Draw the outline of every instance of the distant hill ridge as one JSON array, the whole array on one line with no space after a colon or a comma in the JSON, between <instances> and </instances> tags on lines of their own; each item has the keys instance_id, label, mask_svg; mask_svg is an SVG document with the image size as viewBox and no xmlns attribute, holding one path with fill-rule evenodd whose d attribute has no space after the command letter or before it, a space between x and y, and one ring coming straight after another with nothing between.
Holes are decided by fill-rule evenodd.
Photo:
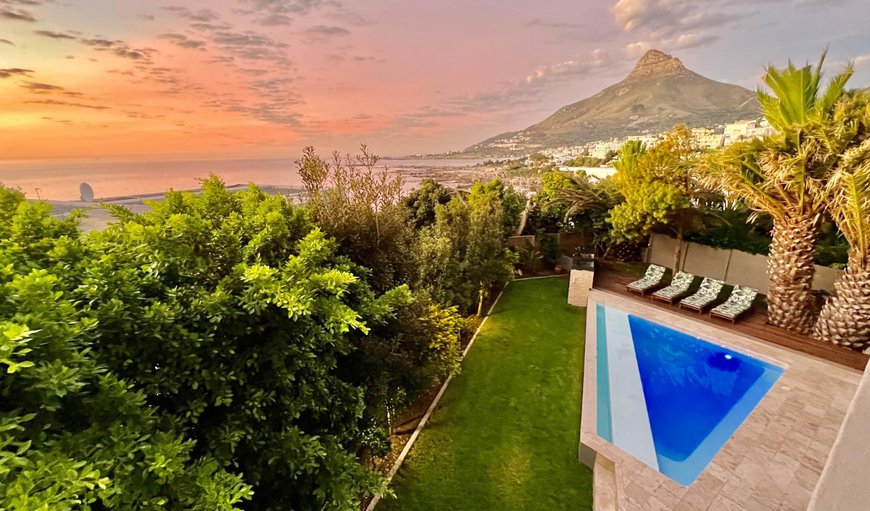
<instances>
[{"instance_id":1,"label":"distant hill ridge","mask_svg":"<svg viewBox=\"0 0 870 511\"><path fill-rule=\"evenodd\" d=\"M668 130L678 123L684 123L690 126L709 126L759 116L759 108L754 92L740 86L711 80L686 68L678 58L654 49L646 52L625 79L588 98L563 107L544 120L521 131L505 133L469 147L466 151L476 153L511 153L527 151L531 149L583 144L597 140Z\"/></svg>"}]
</instances>

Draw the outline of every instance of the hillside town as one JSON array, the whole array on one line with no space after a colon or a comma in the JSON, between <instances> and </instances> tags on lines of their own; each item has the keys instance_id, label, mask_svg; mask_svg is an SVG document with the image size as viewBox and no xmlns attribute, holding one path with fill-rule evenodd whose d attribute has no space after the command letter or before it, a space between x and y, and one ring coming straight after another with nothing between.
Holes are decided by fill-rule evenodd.
<instances>
[{"instance_id":1,"label":"hillside town","mask_svg":"<svg viewBox=\"0 0 870 511\"><path fill-rule=\"evenodd\" d=\"M765 119L747 119L712 127L697 127L691 129L692 140L699 149L715 149L725 147L738 141L761 137L774 131ZM542 149L538 152L551 158L556 162L561 163L574 159L579 156L587 156L607 162L627 141L637 140L649 147L654 147L664 137L664 133L649 133L645 134L596 141L581 145L559 147L548 149Z\"/></svg>"}]
</instances>

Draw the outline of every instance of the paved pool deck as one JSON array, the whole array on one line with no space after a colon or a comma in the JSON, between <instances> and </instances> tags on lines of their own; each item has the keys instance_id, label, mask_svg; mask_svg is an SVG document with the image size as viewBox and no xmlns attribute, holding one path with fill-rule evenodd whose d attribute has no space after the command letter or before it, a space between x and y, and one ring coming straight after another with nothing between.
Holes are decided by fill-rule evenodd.
<instances>
[{"instance_id":1,"label":"paved pool deck","mask_svg":"<svg viewBox=\"0 0 870 511\"><path fill-rule=\"evenodd\" d=\"M596 320L586 320L585 368L582 403L580 459L589 465L606 466L607 470L595 475L594 509L643 510L805 510L861 378L862 372L760 340L749 338L722 328L606 291L594 290L590 293L588 311L600 303L649 319L784 368L785 372L691 486L684 487L598 436L596 432L597 383Z\"/></svg>"}]
</instances>

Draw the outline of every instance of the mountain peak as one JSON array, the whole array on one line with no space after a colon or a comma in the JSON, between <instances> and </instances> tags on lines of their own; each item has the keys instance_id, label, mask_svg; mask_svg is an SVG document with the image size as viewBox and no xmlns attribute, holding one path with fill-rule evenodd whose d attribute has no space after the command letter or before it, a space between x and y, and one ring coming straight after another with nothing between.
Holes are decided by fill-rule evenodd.
<instances>
[{"instance_id":1,"label":"mountain peak","mask_svg":"<svg viewBox=\"0 0 870 511\"><path fill-rule=\"evenodd\" d=\"M650 49L639 59L631 73L628 76L629 79L676 74L687 72L687 70L679 59L656 49Z\"/></svg>"},{"instance_id":2,"label":"mountain peak","mask_svg":"<svg viewBox=\"0 0 870 511\"><path fill-rule=\"evenodd\" d=\"M627 78L600 91L592 96L562 107L545 119L521 131L504 133L470 147L469 152L488 156L529 153L542 148L562 148L646 133L664 132L680 122L692 127L707 127L759 116L759 107L753 92L737 85L718 82L686 69L679 59L657 50L650 50L643 55Z\"/></svg>"}]
</instances>

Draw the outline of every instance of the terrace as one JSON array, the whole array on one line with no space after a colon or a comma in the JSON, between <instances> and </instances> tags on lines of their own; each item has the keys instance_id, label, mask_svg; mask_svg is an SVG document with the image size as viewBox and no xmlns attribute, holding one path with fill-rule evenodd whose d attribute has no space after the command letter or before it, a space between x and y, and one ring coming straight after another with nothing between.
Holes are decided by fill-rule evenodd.
<instances>
[{"instance_id":1,"label":"terrace","mask_svg":"<svg viewBox=\"0 0 870 511\"><path fill-rule=\"evenodd\" d=\"M753 313L742 318L734 324L713 318L706 314L700 315L694 312L661 302L628 293L625 286L638 278L638 274L623 266L611 263L596 266L593 288L639 301L650 307L669 311L675 314L692 318L715 327L728 329L743 336L771 343L845 366L863 371L870 357L865 354L831 344L821 343L806 337L795 334L769 324L767 320L767 312L765 306L757 304Z\"/></svg>"},{"instance_id":2,"label":"terrace","mask_svg":"<svg viewBox=\"0 0 870 511\"><path fill-rule=\"evenodd\" d=\"M596 317L564 304L568 281L558 278L514 282L504 293L463 364L463 373L454 379L392 484L396 498L386 498L377 509L529 509L545 501L548 509L659 509L666 510L806 509L859 384L864 355L815 343L767 325L764 309L734 325L626 293L623 286L636 276L607 266L597 272L587 311L601 302L785 369L779 378L691 484L684 487L597 434L597 363L596 340ZM579 460L595 469L591 475L571 454L570 440L580 438ZM582 391L582 413L576 396Z\"/></svg>"},{"instance_id":3,"label":"terrace","mask_svg":"<svg viewBox=\"0 0 870 511\"><path fill-rule=\"evenodd\" d=\"M596 342L586 344L581 445L581 458L588 466L595 466L595 509L806 509L857 388L867 356L844 349L815 342L768 325L763 308L735 325L626 293L625 284L638 277L627 272L606 268L596 272L595 283L589 299L589 308L601 303L656 322L738 352L773 363L785 369L783 374L728 440L693 484L682 486L599 436L596 426L597 403ZM595 321L586 321L586 339L595 339L597 334Z\"/></svg>"},{"instance_id":4,"label":"terrace","mask_svg":"<svg viewBox=\"0 0 870 511\"><path fill-rule=\"evenodd\" d=\"M624 310L659 321L701 338L712 339L729 348L779 362L786 370L782 377L727 443L693 485L683 487L599 438L595 432L595 371L586 369L583 424L581 431L582 442L615 463L612 481L618 509L805 509L837 434L860 378L860 372L771 344L763 343L670 311L661 311L609 293L595 291L590 299L595 303L617 304ZM594 367L596 354L593 343L588 343L586 368ZM594 336L594 324L588 322L587 338ZM596 478L596 489L609 481Z\"/></svg>"}]
</instances>

